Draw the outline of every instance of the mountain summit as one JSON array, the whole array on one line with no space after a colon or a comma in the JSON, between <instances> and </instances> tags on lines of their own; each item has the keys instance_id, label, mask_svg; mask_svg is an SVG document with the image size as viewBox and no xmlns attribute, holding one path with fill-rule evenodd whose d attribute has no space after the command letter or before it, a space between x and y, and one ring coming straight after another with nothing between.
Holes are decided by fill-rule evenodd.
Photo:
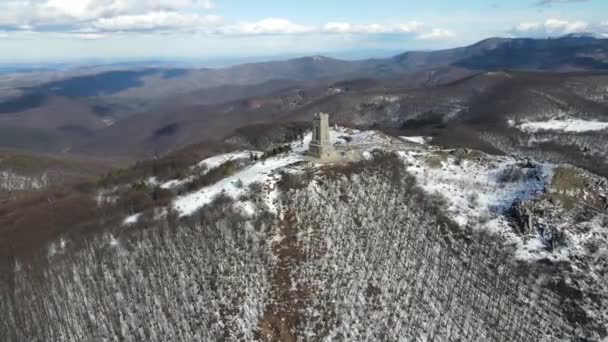
<instances>
[{"instance_id":1,"label":"mountain summit","mask_svg":"<svg viewBox=\"0 0 608 342\"><path fill-rule=\"evenodd\" d=\"M13 248L0 274L0 309L7 318L0 321L0 337L7 341L40 336L53 340L75 341L104 339L269 341L322 340L414 340L429 336L438 341L461 339L513 341L519 335L539 341L595 339L606 333L606 272L606 201L607 181L575 167L515 157L491 155L468 149L443 149L427 145L428 137L392 137L380 132L337 127L328 132L329 140L340 157L327 164L305 159L314 133L292 127L266 151L240 149L213 155L176 170L177 159L140 164L132 170L111 174L77 202L93 204L98 215L78 216L81 208L72 203L70 215L81 218L58 227L58 234L32 250L31 241L18 236L29 229L24 221L0 221ZM67 211L65 201L50 204Z\"/></svg>"}]
</instances>

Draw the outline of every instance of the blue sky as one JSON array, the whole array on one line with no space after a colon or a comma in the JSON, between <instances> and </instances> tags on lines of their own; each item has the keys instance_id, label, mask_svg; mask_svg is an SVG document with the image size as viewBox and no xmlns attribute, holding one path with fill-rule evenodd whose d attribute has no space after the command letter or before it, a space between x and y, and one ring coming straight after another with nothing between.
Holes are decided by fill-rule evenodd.
<instances>
[{"instance_id":1,"label":"blue sky","mask_svg":"<svg viewBox=\"0 0 608 342\"><path fill-rule=\"evenodd\" d=\"M437 49L466 45L491 36L516 37L544 37L587 32L608 38L608 0L466 0L456 1L434 0L415 1L399 0L310 0L304 1L252 0L0 0L0 60L23 62L67 59L158 58L207 58L311 54L323 53L338 54L352 51L376 53L424 49Z\"/></svg>"}]
</instances>

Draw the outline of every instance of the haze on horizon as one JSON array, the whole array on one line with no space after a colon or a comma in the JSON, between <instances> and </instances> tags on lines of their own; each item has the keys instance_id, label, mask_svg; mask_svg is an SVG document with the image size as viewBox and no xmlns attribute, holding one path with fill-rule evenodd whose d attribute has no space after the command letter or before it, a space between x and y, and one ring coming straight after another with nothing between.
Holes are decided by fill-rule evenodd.
<instances>
[{"instance_id":1,"label":"haze on horizon","mask_svg":"<svg viewBox=\"0 0 608 342\"><path fill-rule=\"evenodd\" d=\"M608 2L601 0L517 0L506 2L474 0L447 3L439 0L431 0L423 2L388 0L381 2L366 0L353 1L339 0L329 2L318 0L289 4L276 0L250 1L236 0L10 0L0 3L0 61L15 62L91 59L177 58L204 59L223 57L246 57L321 53L338 54L350 51L397 51L448 48L465 45L492 36L515 37L554 37L568 34L589 33L599 37L608 37Z\"/></svg>"}]
</instances>

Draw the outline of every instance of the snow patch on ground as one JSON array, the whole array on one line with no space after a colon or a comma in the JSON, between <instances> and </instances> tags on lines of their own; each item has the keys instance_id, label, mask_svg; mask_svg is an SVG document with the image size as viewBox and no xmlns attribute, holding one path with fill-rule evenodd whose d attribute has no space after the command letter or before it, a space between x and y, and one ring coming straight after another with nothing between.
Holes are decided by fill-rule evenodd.
<instances>
[{"instance_id":1,"label":"snow patch on ground","mask_svg":"<svg viewBox=\"0 0 608 342\"><path fill-rule=\"evenodd\" d=\"M176 179L168 181L164 183L160 186L162 189L172 189L178 187L187 183L193 180L193 177L185 177L187 178L180 179Z\"/></svg>"},{"instance_id":2,"label":"snow patch on ground","mask_svg":"<svg viewBox=\"0 0 608 342\"><path fill-rule=\"evenodd\" d=\"M260 156L262 153L258 151L238 151L234 152L223 154L208 158L204 160L197 164L198 167L203 167L207 169L205 170L210 170L218 167L227 162L236 160L249 158L253 154Z\"/></svg>"},{"instance_id":3,"label":"snow patch on ground","mask_svg":"<svg viewBox=\"0 0 608 342\"><path fill-rule=\"evenodd\" d=\"M160 183L159 182L157 178L158 177L149 177L146 181L145 179L145 184L148 186L156 186Z\"/></svg>"},{"instance_id":4,"label":"snow patch on ground","mask_svg":"<svg viewBox=\"0 0 608 342\"><path fill-rule=\"evenodd\" d=\"M418 136L401 136L401 138L409 142L410 142L423 145L427 144L430 140L431 139L430 137Z\"/></svg>"},{"instance_id":5,"label":"snow patch on ground","mask_svg":"<svg viewBox=\"0 0 608 342\"><path fill-rule=\"evenodd\" d=\"M331 130L330 133L330 140L338 149L342 147L346 149L350 149L371 150L379 148L388 148L394 143L399 141L377 131L363 131L338 127Z\"/></svg>"},{"instance_id":6,"label":"snow patch on ground","mask_svg":"<svg viewBox=\"0 0 608 342\"><path fill-rule=\"evenodd\" d=\"M554 167L550 164L540 164L540 178L532 177L525 180L513 182L505 182L500 180L500 176L506 169L515 165L519 161L509 157L488 157L482 162L462 160L456 163L456 158L448 155L440 168L434 168L427 165L426 160L432 152L428 151L403 151L398 153L407 163L407 170L417 178L419 184L426 192L443 196L447 201L448 209L453 220L461 226L488 229L505 237L508 243L516 245L519 251L533 249L537 250L541 247L533 241L524 242L522 238L513 232L509 222L504 213L517 201L526 201L542 195L547 184L551 182ZM526 253L518 253L523 257Z\"/></svg>"},{"instance_id":7,"label":"snow patch on ground","mask_svg":"<svg viewBox=\"0 0 608 342\"><path fill-rule=\"evenodd\" d=\"M66 249L67 245L67 240L62 237L57 240L52 242L48 245L48 257L52 257L56 255L64 253Z\"/></svg>"},{"instance_id":8,"label":"snow patch on ground","mask_svg":"<svg viewBox=\"0 0 608 342\"><path fill-rule=\"evenodd\" d=\"M227 162L232 161L243 159L248 159L252 154L258 157L262 155L262 152L256 151L236 151L211 157L203 160L192 168L202 168L203 170L199 175L204 175L212 169L216 168ZM173 189L183 185L193 180L194 180L194 176L191 176L180 179L175 179L168 181L159 186L163 189Z\"/></svg>"},{"instance_id":9,"label":"snow patch on ground","mask_svg":"<svg viewBox=\"0 0 608 342\"><path fill-rule=\"evenodd\" d=\"M255 163L255 164L240 171L231 176L227 177L212 185L201 189L195 192L177 198L174 202L174 208L179 212L180 216L187 216L193 214L197 210L210 203L221 193L236 199L245 193L250 185L257 182L266 183L276 176L275 172L283 168L303 160L302 156L293 153L286 156L280 156Z\"/></svg>"},{"instance_id":10,"label":"snow patch on ground","mask_svg":"<svg viewBox=\"0 0 608 342\"><path fill-rule=\"evenodd\" d=\"M36 190L45 187L49 184L49 178L46 173L41 176L36 177L32 177L21 175L8 171L0 171L0 190L9 191L32 190Z\"/></svg>"},{"instance_id":11,"label":"snow patch on ground","mask_svg":"<svg viewBox=\"0 0 608 342\"><path fill-rule=\"evenodd\" d=\"M103 119L102 120L103 124L107 127L109 127L115 124L115 120L114 120L110 118L105 118Z\"/></svg>"},{"instance_id":12,"label":"snow patch on ground","mask_svg":"<svg viewBox=\"0 0 608 342\"><path fill-rule=\"evenodd\" d=\"M540 236L537 236L531 239L526 242L522 242L515 255L518 260L533 260L537 258L545 249L545 244Z\"/></svg>"},{"instance_id":13,"label":"snow patch on ground","mask_svg":"<svg viewBox=\"0 0 608 342\"><path fill-rule=\"evenodd\" d=\"M542 131L560 131L570 133L574 133L594 131L599 131L608 129L608 122L595 121L576 119L570 119L562 120L553 119L553 120L547 121L525 122L517 125L510 119L509 124L516 127L522 131L528 133L534 133Z\"/></svg>"},{"instance_id":14,"label":"snow patch on ground","mask_svg":"<svg viewBox=\"0 0 608 342\"><path fill-rule=\"evenodd\" d=\"M256 212L256 208L254 203L250 201L239 201L234 204L236 211L240 212L243 216L249 217L253 216Z\"/></svg>"},{"instance_id":15,"label":"snow patch on ground","mask_svg":"<svg viewBox=\"0 0 608 342\"><path fill-rule=\"evenodd\" d=\"M115 188L106 190L103 190L99 191L96 197L96 201L99 208L100 207L107 204L114 204L120 198L114 194L117 190L116 186Z\"/></svg>"},{"instance_id":16,"label":"snow patch on ground","mask_svg":"<svg viewBox=\"0 0 608 342\"><path fill-rule=\"evenodd\" d=\"M294 153L305 153L309 148L310 143L312 140L312 132L307 132L309 133L305 134L302 140L293 142L291 144L291 148Z\"/></svg>"},{"instance_id":17,"label":"snow patch on ground","mask_svg":"<svg viewBox=\"0 0 608 342\"><path fill-rule=\"evenodd\" d=\"M113 235L110 235L109 241L109 245L113 247L116 247L120 245L120 243L117 238Z\"/></svg>"},{"instance_id":18,"label":"snow patch on ground","mask_svg":"<svg viewBox=\"0 0 608 342\"><path fill-rule=\"evenodd\" d=\"M391 103L395 103L401 100L402 99L398 96L376 96L372 98L372 101L375 103L382 103L386 102Z\"/></svg>"},{"instance_id":19,"label":"snow patch on ground","mask_svg":"<svg viewBox=\"0 0 608 342\"><path fill-rule=\"evenodd\" d=\"M131 225L136 224L139 220L142 214L140 213L136 214L135 214L128 217L123 221L123 225Z\"/></svg>"}]
</instances>

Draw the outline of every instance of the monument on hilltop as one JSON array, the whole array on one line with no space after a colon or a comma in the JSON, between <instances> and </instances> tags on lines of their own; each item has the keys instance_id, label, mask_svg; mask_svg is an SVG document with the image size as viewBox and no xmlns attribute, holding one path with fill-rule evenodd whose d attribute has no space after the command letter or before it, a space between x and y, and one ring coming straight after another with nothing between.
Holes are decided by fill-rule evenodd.
<instances>
[{"instance_id":1,"label":"monument on hilltop","mask_svg":"<svg viewBox=\"0 0 608 342\"><path fill-rule=\"evenodd\" d=\"M313 133L312 140L309 146L308 155L323 160L330 159L336 155L330 139L329 118L329 114L325 113L316 113L313 119Z\"/></svg>"}]
</instances>

